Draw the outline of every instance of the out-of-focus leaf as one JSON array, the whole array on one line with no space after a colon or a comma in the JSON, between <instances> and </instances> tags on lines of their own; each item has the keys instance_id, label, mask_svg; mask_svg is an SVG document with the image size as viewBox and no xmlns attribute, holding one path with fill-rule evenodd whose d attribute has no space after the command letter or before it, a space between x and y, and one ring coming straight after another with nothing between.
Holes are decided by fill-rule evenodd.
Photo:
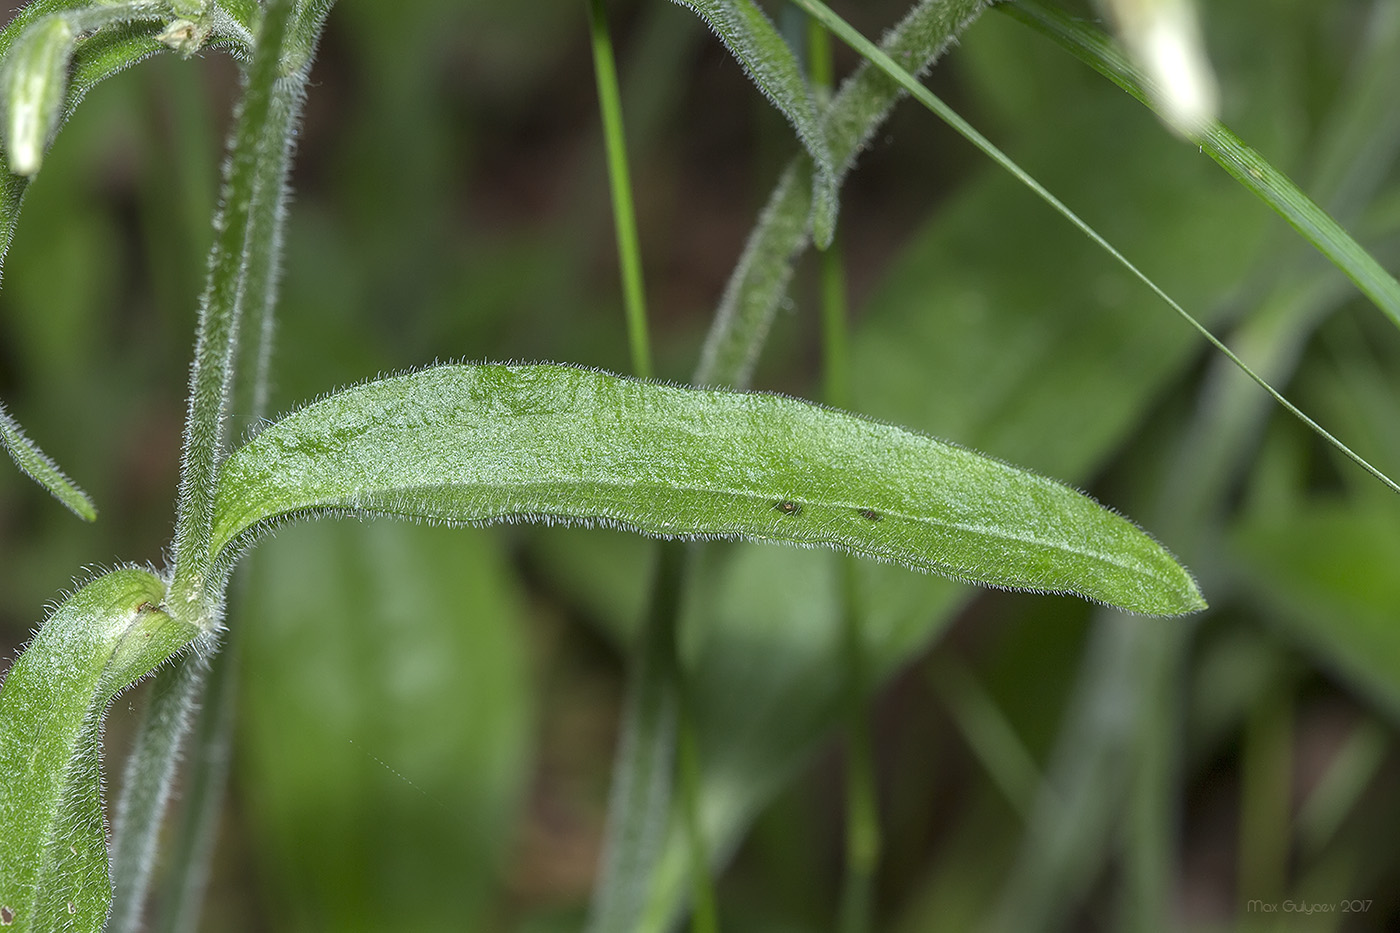
<instances>
[{"instance_id":1,"label":"out-of-focus leaf","mask_svg":"<svg viewBox=\"0 0 1400 933\"><path fill-rule=\"evenodd\" d=\"M1400 719L1400 572L1400 513L1372 502L1352 506L1340 501L1254 515L1232 535L1232 545L1255 595L1271 610L1269 620L1348 684L1354 684L1391 718Z\"/></svg>"},{"instance_id":2,"label":"out-of-focus leaf","mask_svg":"<svg viewBox=\"0 0 1400 933\"><path fill-rule=\"evenodd\" d=\"M1071 592L1136 612L1175 616L1205 607L1190 575L1136 526L1065 486L922 435L780 396L675 388L567 366L466 365L441 367L360 386L322 400L272 425L228 459L221 474L212 550L215 554L268 524L301 514L335 511L465 523L524 520L611 524L661 538L730 538L837 547L855 554L972 582L1043 592Z\"/></svg>"},{"instance_id":3,"label":"out-of-focus leaf","mask_svg":"<svg viewBox=\"0 0 1400 933\"><path fill-rule=\"evenodd\" d=\"M111 898L98 757L103 720L111 699L191 643L197 630L170 617L159 607L165 595L165 584L146 570L126 569L111 572L81 588L58 607L7 673L0 694L0 893L0 923L18 933L102 930Z\"/></svg>"},{"instance_id":4,"label":"out-of-focus leaf","mask_svg":"<svg viewBox=\"0 0 1400 933\"><path fill-rule=\"evenodd\" d=\"M256 554L245 612L240 768L251 789L243 803L279 916L279 930L464 930L489 928L491 900L512 845L511 829L528 785L528 747L533 705L527 658L528 630L511 570L490 534L475 530L418 528L383 523L368 526L324 524L287 530Z\"/></svg>"}]
</instances>

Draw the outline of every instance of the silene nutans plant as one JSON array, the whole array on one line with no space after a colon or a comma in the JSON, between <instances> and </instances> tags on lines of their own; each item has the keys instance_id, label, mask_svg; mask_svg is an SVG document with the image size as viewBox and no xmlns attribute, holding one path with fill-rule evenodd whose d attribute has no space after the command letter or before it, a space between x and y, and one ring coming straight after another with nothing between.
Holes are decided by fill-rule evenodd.
<instances>
[{"instance_id":1,"label":"silene nutans plant","mask_svg":"<svg viewBox=\"0 0 1400 933\"><path fill-rule=\"evenodd\" d=\"M11 471L0 483L0 930L53 931L361 929L545 931L1247 929L1326 915L1336 929L1379 929L1400 917L1395 728L1400 706L1400 287L1392 274L1400 248L1400 2L936 0L829 7L819 0L343 3L321 0L36 0L13 9L1 33L0 428L7 454L71 516Z\"/></svg>"}]
</instances>

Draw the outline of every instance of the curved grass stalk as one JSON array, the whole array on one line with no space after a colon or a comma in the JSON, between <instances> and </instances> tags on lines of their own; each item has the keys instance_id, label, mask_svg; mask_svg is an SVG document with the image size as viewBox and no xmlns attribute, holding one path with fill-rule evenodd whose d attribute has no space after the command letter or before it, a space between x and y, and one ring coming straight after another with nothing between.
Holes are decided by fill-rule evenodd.
<instances>
[{"instance_id":1,"label":"curved grass stalk","mask_svg":"<svg viewBox=\"0 0 1400 933\"><path fill-rule=\"evenodd\" d=\"M1043 200L1145 285L1213 346L1273 398L1278 404L1344 455L1396 493L1400 493L1400 485L1346 445L1298 408L1251 368L1207 328L1081 218L886 54L867 40L818 0L791 0L806 10L856 51L902 85L922 104Z\"/></svg>"},{"instance_id":2,"label":"curved grass stalk","mask_svg":"<svg viewBox=\"0 0 1400 933\"><path fill-rule=\"evenodd\" d=\"M1355 283L1393 322L1400 326L1400 283L1364 249L1337 222L1281 172L1219 122L1212 121L1188 137L1240 183L1266 203ZM1152 82L1120 52L1108 37L1091 26L1035 0L1016 0L996 8L1048 37L1141 102L1158 111L1160 96Z\"/></svg>"}]
</instances>

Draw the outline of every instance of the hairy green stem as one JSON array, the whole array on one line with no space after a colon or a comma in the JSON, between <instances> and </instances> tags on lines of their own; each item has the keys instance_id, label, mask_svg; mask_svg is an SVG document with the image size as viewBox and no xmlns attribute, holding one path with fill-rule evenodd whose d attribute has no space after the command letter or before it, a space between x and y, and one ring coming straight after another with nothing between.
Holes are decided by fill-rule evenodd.
<instances>
[{"instance_id":1,"label":"hairy green stem","mask_svg":"<svg viewBox=\"0 0 1400 933\"><path fill-rule=\"evenodd\" d=\"M220 581L207 579L213 494L198 496L203 483L217 484L217 461L226 442L227 409L236 365L244 425L260 417L266 398L266 374L292 144L304 94L305 70L281 75L281 42L292 4L280 1L267 11L235 132L201 317L192 388L176 542L176 580L185 582L172 602L196 613L200 626L212 634L204 640L204 655L211 656L219 646L212 633L222 601ZM128 762L115 833L112 859L117 888L109 933L129 933L140 928L156 846L184 736L204 691L208 665L203 657L189 656L160 673ZM191 791L170 886L173 900L165 915L171 923L194 923L210 860L231 737L231 694L220 687L204 714L190 781ZM248 308L256 326L254 352L238 354L238 316ZM232 682L227 660L219 662L216 685Z\"/></svg>"},{"instance_id":2,"label":"hairy green stem","mask_svg":"<svg viewBox=\"0 0 1400 933\"><path fill-rule=\"evenodd\" d=\"M199 928L200 910L210 874L231 755L238 679L238 629L224 633L224 643L208 665L208 673L196 683L202 696L184 781L182 814L168 862L170 866L160 895L157 929L166 933L192 933Z\"/></svg>"},{"instance_id":3,"label":"hairy green stem","mask_svg":"<svg viewBox=\"0 0 1400 933\"><path fill-rule=\"evenodd\" d=\"M114 890L112 910L105 933L134 933L142 928L142 917L155 859L162 819L171 791L183 739L207 677L207 656L218 636L212 632L202 638L198 651L185 655L158 672L150 688L148 704L125 768L122 792L116 810L112 840L111 857Z\"/></svg>"},{"instance_id":4,"label":"hairy green stem","mask_svg":"<svg viewBox=\"0 0 1400 933\"><path fill-rule=\"evenodd\" d=\"M279 269L294 137L305 95L306 73L305 68L279 80L274 89L262 158L275 164L259 174L259 184L250 218L250 239L268 247L251 252L244 274L245 310L253 340L240 344L235 374L231 425L239 434L255 427L266 415ZM160 929L171 932L196 930L214 847L231 751L237 678L238 636L236 629L225 636L223 650L210 661L209 694L200 705L196 742L189 765L184 807L161 906ZM196 702L205 684L190 684Z\"/></svg>"},{"instance_id":5,"label":"hairy green stem","mask_svg":"<svg viewBox=\"0 0 1400 933\"><path fill-rule=\"evenodd\" d=\"M602 0L589 0L589 19L595 74L605 138L614 223L628 326L628 335L634 374L641 378L652 378L653 370L649 342L640 250L626 149L617 73Z\"/></svg>"},{"instance_id":6,"label":"hairy green stem","mask_svg":"<svg viewBox=\"0 0 1400 933\"><path fill-rule=\"evenodd\" d=\"M240 343L234 376L234 403L231 410L234 431L242 433L257 425L267 414L271 358L275 325L275 310L287 204L289 194L288 183L296 132L305 98L306 70L299 71L279 80L274 87L265 137L267 151L260 156L265 168L258 173L258 185L249 222L249 237L260 246L249 254L243 277L245 310L252 340Z\"/></svg>"},{"instance_id":7,"label":"hairy green stem","mask_svg":"<svg viewBox=\"0 0 1400 933\"><path fill-rule=\"evenodd\" d=\"M221 581L214 579L211 539L215 499L234 364L246 274L253 253L275 245L252 238L250 220L258 190L283 183L276 173L279 160L271 157L283 140L268 141L274 89L282 69L281 52L293 3L289 0L271 0L264 13L237 120L209 264L208 284L202 298L183 443L174 550L174 572L169 602L172 613L208 629L215 625Z\"/></svg>"},{"instance_id":8,"label":"hairy green stem","mask_svg":"<svg viewBox=\"0 0 1400 933\"><path fill-rule=\"evenodd\" d=\"M728 283L702 351L701 361L693 381L698 384L746 387L775 314L786 293L796 259L809 245L808 222L812 204L811 159L803 154L789 162L762 211ZM905 90L870 63L865 63L843 81L822 115L838 186ZM917 74L931 66L986 6L985 0L922 0L883 38L882 49Z\"/></svg>"}]
</instances>

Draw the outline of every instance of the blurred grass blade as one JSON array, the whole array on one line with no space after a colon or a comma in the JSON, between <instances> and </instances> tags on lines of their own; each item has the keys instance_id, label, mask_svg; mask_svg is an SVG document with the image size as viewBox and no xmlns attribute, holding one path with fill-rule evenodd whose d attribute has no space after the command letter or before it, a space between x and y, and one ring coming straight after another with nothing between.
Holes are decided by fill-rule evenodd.
<instances>
[{"instance_id":1,"label":"blurred grass blade","mask_svg":"<svg viewBox=\"0 0 1400 933\"><path fill-rule=\"evenodd\" d=\"M85 492L72 483L54 462L32 441L24 433L0 401L0 442L22 472L31 477L80 518L90 522L95 520L97 516L95 505Z\"/></svg>"},{"instance_id":2,"label":"blurred grass blade","mask_svg":"<svg viewBox=\"0 0 1400 933\"><path fill-rule=\"evenodd\" d=\"M811 162L801 156L789 164L769 198L726 287L694 378L696 384L745 386L791 276L794 261L807 244L807 217L811 210ZM874 66L864 62L840 87L824 113L826 137L836 169L837 187L854 165L856 158L906 90ZM923 73L982 11L986 0L922 0L886 36L880 48L916 73Z\"/></svg>"},{"instance_id":3,"label":"blurred grass blade","mask_svg":"<svg viewBox=\"0 0 1400 933\"><path fill-rule=\"evenodd\" d=\"M1252 369L1207 328L1087 223L911 75L818 0L791 0L806 10L851 47L901 84L922 104L1038 196L1136 277L1286 410L1331 445L1396 493L1400 493L1400 485L1350 448L1299 409Z\"/></svg>"},{"instance_id":4,"label":"blurred grass blade","mask_svg":"<svg viewBox=\"0 0 1400 933\"><path fill-rule=\"evenodd\" d=\"M221 475L212 544L223 560L270 524L308 513L383 515L459 523L523 520L616 526L661 538L726 538L833 547L865 557L992 586L1079 595L1139 613L1175 616L1205 607L1191 575L1139 528L1069 487L923 435L776 395L695 390L646 383L565 365L463 365L440 367L360 386L319 401L269 427L229 459Z\"/></svg>"},{"instance_id":5,"label":"blurred grass blade","mask_svg":"<svg viewBox=\"0 0 1400 933\"><path fill-rule=\"evenodd\" d=\"M196 629L171 618L160 607L166 586L149 571L123 568L87 584L58 607L8 673L0 693L0 840L0 921L17 933L66 930L94 933L102 929L111 899L98 758L103 718L111 699L190 643Z\"/></svg>"},{"instance_id":6,"label":"blurred grass blade","mask_svg":"<svg viewBox=\"0 0 1400 933\"><path fill-rule=\"evenodd\" d=\"M603 0L590 0L588 10L595 79L598 93L607 159L613 218L632 360L633 374L642 378L652 378L653 370L647 323L643 272L628 161L620 95L614 55Z\"/></svg>"},{"instance_id":7,"label":"blurred grass blade","mask_svg":"<svg viewBox=\"0 0 1400 933\"><path fill-rule=\"evenodd\" d=\"M1393 322L1400 326L1400 284L1325 211L1317 205L1290 180L1222 124L1213 121L1189 138L1230 174L1272 208L1355 283ZM1036 0L1017 0L998 8L1050 38L1143 103L1153 108L1159 96L1154 84L1102 32Z\"/></svg>"},{"instance_id":8,"label":"blurred grass blade","mask_svg":"<svg viewBox=\"0 0 1400 933\"><path fill-rule=\"evenodd\" d=\"M811 221L814 240L823 248L828 245L834 232L838 207L836 172L826 133L813 96L791 49L765 14L752 0L676 0L699 15L717 34L756 84L792 124L816 167L813 182L813 207Z\"/></svg>"},{"instance_id":9,"label":"blurred grass blade","mask_svg":"<svg viewBox=\"0 0 1400 933\"><path fill-rule=\"evenodd\" d=\"M683 692L676 647L676 631L685 573L685 553L682 545L670 544L660 547L648 611L640 633L626 698L611 785L604 847L586 929L590 933L636 930L645 910L648 885L663 852L671 820L674 781ZM704 872L703 861L695 869Z\"/></svg>"}]
</instances>

